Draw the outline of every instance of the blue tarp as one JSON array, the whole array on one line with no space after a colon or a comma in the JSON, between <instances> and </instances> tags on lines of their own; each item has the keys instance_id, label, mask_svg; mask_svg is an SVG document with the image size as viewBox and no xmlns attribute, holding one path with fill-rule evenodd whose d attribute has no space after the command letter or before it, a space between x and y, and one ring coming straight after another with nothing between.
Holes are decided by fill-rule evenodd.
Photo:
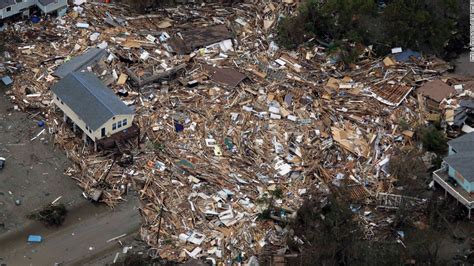
<instances>
[{"instance_id":1,"label":"blue tarp","mask_svg":"<svg viewBox=\"0 0 474 266\"><path fill-rule=\"evenodd\" d=\"M180 124L175 121L175 128L176 132L180 132L184 130L184 125Z\"/></svg>"},{"instance_id":2,"label":"blue tarp","mask_svg":"<svg viewBox=\"0 0 474 266\"><path fill-rule=\"evenodd\" d=\"M394 57L398 62L404 62L409 61L411 57L416 57L414 58L420 59L421 57L421 53L414 51L411 50L411 48L400 53L395 54Z\"/></svg>"},{"instance_id":3,"label":"blue tarp","mask_svg":"<svg viewBox=\"0 0 474 266\"><path fill-rule=\"evenodd\" d=\"M29 242L38 243L42 242L42 237L38 235L30 235L29 234L28 239L27 241Z\"/></svg>"},{"instance_id":4,"label":"blue tarp","mask_svg":"<svg viewBox=\"0 0 474 266\"><path fill-rule=\"evenodd\" d=\"M1 81L7 86L13 83L13 81L9 76L5 76L1 78Z\"/></svg>"}]
</instances>

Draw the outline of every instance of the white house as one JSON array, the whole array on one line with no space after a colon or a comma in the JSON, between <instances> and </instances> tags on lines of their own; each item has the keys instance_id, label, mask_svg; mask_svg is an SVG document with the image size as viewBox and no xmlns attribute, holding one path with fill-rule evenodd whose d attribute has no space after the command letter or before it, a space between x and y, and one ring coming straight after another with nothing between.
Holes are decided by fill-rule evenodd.
<instances>
[{"instance_id":1,"label":"white house","mask_svg":"<svg viewBox=\"0 0 474 266\"><path fill-rule=\"evenodd\" d=\"M95 142L131 127L134 117L134 112L126 105L121 100L112 90L104 86L102 82L92 73L88 72L73 72L62 79L51 88L53 95L53 103L63 111L65 120L69 117L74 124L74 128L79 127L84 133L84 139L86 135Z\"/></svg>"},{"instance_id":2,"label":"white house","mask_svg":"<svg viewBox=\"0 0 474 266\"><path fill-rule=\"evenodd\" d=\"M67 9L67 0L0 0L0 19L4 19L12 16L18 14L22 13L25 15L29 15L29 9L34 6L37 6L42 12L46 14L51 13L58 10L58 13L63 12Z\"/></svg>"}]
</instances>

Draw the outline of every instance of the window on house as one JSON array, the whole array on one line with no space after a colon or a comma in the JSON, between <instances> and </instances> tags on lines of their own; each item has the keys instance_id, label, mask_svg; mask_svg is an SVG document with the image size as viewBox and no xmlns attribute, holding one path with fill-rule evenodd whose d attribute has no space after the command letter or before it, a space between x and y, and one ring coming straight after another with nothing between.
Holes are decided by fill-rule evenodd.
<instances>
[{"instance_id":1,"label":"window on house","mask_svg":"<svg viewBox=\"0 0 474 266\"><path fill-rule=\"evenodd\" d=\"M89 129L89 132L92 133L91 129Z\"/></svg>"},{"instance_id":2,"label":"window on house","mask_svg":"<svg viewBox=\"0 0 474 266\"><path fill-rule=\"evenodd\" d=\"M62 104L64 104L62 100L61 103Z\"/></svg>"},{"instance_id":3,"label":"window on house","mask_svg":"<svg viewBox=\"0 0 474 266\"><path fill-rule=\"evenodd\" d=\"M8 12L12 11L11 10L11 7L7 7L6 10Z\"/></svg>"},{"instance_id":4,"label":"window on house","mask_svg":"<svg viewBox=\"0 0 474 266\"><path fill-rule=\"evenodd\" d=\"M113 122L112 126L112 130L116 130L117 127L115 122L114 124Z\"/></svg>"},{"instance_id":5,"label":"window on house","mask_svg":"<svg viewBox=\"0 0 474 266\"><path fill-rule=\"evenodd\" d=\"M124 127L125 126L127 125L127 119L124 119L122 123Z\"/></svg>"},{"instance_id":6,"label":"window on house","mask_svg":"<svg viewBox=\"0 0 474 266\"><path fill-rule=\"evenodd\" d=\"M59 97L57 96L56 97L56 98L59 102Z\"/></svg>"},{"instance_id":7,"label":"window on house","mask_svg":"<svg viewBox=\"0 0 474 266\"><path fill-rule=\"evenodd\" d=\"M122 121L118 121L118 128L121 128L122 126Z\"/></svg>"}]
</instances>

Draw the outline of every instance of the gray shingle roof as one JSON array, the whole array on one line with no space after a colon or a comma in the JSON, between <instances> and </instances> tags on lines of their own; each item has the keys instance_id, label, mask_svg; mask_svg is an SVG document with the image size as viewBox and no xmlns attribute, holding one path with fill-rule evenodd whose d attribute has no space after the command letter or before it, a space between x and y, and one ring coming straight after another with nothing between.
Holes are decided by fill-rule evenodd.
<instances>
[{"instance_id":1,"label":"gray shingle roof","mask_svg":"<svg viewBox=\"0 0 474 266\"><path fill-rule=\"evenodd\" d=\"M471 108L469 109L474 109L474 100L472 100L468 99L470 100L461 100L460 102L460 106L462 107Z\"/></svg>"},{"instance_id":2,"label":"gray shingle roof","mask_svg":"<svg viewBox=\"0 0 474 266\"><path fill-rule=\"evenodd\" d=\"M58 77L63 78L69 74L75 72L85 70L88 66L92 66L98 63L107 53L104 49L92 48L85 53L81 55L75 57L59 66L53 74Z\"/></svg>"},{"instance_id":3,"label":"gray shingle roof","mask_svg":"<svg viewBox=\"0 0 474 266\"><path fill-rule=\"evenodd\" d=\"M458 153L469 152L473 152L474 150L474 132L472 133L466 134L462 136L452 140L448 142L448 146L449 145Z\"/></svg>"},{"instance_id":4,"label":"gray shingle roof","mask_svg":"<svg viewBox=\"0 0 474 266\"><path fill-rule=\"evenodd\" d=\"M467 119L468 118L468 114L467 113L468 109L464 107L461 107L457 109L456 108L455 112L453 124L455 126L461 127Z\"/></svg>"},{"instance_id":5,"label":"gray shingle roof","mask_svg":"<svg viewBox=\"0 0 474 266\"><path fill-rule=\"evenodd\" d=\"M463 176L464 178L470 182L474 182L474 149L473 151L469 152L458 153L451 155L444 159L447 163Z\"/></svg>"},{"instance_id":6,"label":"gray shingle roof","mask_svg":"<svg viewBox=\"0 0 474 266\"><path fill-rule=\"evenodd\" d=\"M114 116L121 115L133 114L133 111L127 106L114 94L112 90L104 86L102 82L93 74L89 72L75 72L68 75L52 87L51 90L86 123L86 125L94 131L98 129L106 122Z\"/></svg>"},{"instance_id":7,"label":"gray shingle roof","mask_svg":"<svg viewBox=\"0 0 474 266\"><path fill-rule=\"evenodd\" d=\"M15 4L15 0L0 0L0 9L3 9L4 8L12 5Z\"/></svg>"},{"instance_id":8,"label":"gray shingle roof","mask_svg":"<svg viewBox=\"0 0 474 266\"><path fill-rule=\"evenodd\" d=\"M49 5L49 4L57 2L57 0L38 0L38 2L44 6Z\"/></svg>"}]
</instances>

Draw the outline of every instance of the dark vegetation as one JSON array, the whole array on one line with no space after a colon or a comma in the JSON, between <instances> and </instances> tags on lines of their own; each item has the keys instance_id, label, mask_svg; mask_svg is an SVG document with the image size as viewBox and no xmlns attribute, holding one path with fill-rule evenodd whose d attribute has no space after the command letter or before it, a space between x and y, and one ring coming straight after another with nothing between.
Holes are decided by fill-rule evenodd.
<instances>
[{"instance_id":1,"label":"dark vegetation","mask_svg":"<svg viewBox=\"0 0 474 266\"><path fill-rule=\"evenodd\" d=\"M48 226L58 226L62 225L65 219L67 212L67 210L64 204L59 204L51 205L53 204L48 204L39 210L35 211L28 215L28 219L36 220L41 222Z\"/></svg>"},{"instance_id":2,"label":"dark vegetation","mask_svg":"<svg viewBox=\"0 0 474 266\"><path fill-rule=\"evenodd\" d=\"M300 256L291 260L289 265L405 265L409 263L416 263L416 265L437 265L442 262L438 255L439 241L435 241L437 235L432 229L418 230L413 230L402 239L403 244L397 242L394 236L384 241L373 241L365 240L362 228L356 221L348 203L340 199L329 197L327 203L321 203L317 196L305 202L298 212L297 218L291 225L296 235L303 239L305 244L301 247L291 238L288 243L290 248L300 252Z\"/></svg>"},{"instance_id":3,"label":"dark vegetation","mask_svg":"<svg viewBox=\"0 0 474 266\"><path fill-rule=\"evenodd\" d=\"M161 264L147 256L143 255L135 254L128 254L125 258L122 263L119 263L119 265L128 266L146 266L157 265L161 265Z\"/></svg>"},{"instance_id":4,"label":"dark vegetation","mask_svg":"<svg viewBox=\"0 0 474 266\"><path fill-rule=\"evenodd\" d=\"M402 189L401 194L408 196L412 196L416 197L426 190L427 184L426 180L429 176L426 168L421 158L422 154L421 152L414 148L397 150L390 159L389 170L390 174L397 179L396 186Z\"/></svg>"},{"instance_id":5,"label":"dark vegetation","mask_svg":"<svg viewBox=\"0 0 474 266\"><path fill-rule=\"evenodd\" d=\"M170 0L165 1L147 0L122 0L122 2L128 5L134 9L139 12L144 12L148 10L148 9L155 8L159 7L162 3L163 2L167 3L168 2L173 2Z\"/></svg>"},{"instance_id":6,"label":"dark vegetation","mask_svg":"<svg viewBox=\"0 0 474 266\"><path fill-rule=\"evenodd\" d=\"M447 139L442 131L433 126L429 126L429 127L420 128L418 131L420 137L423 144L424 149L428 151L434 152L440 155L444 155L447 151L448 147L447 143Z\"/></svg>"},{"instance_id":7,"label":"dark vegetation","mask_svg":"<svg viewBox=\"0 0 474 266\"><path fill-rule=\"evenodd\" d=\"M344 199L344 195L334 196L329 196L326 201L321 201L321 195L312 195L298 211L296 219L289 224L295 235L305 243L301 245L295 238L289 238L288 243L290 250L299 254L297 257L290 259L290 265L446 265L451 262L457 265L470 265L474 260L474 253L467 251L466 255L461 255L450 258L440 256L441 244L448 239L461 241L469 236L455 229L456 222L461 221L468 215L465 208L457 206L455 200L438 196L436 193L428 193L426 189L430 177L429 172L421 158L424 152L414 148L405 148L394 152L390 160L389 172L396 178L394 185L399 191L394 193L406 196L429 199L425 205L413 206L409 204L403 204L397 209L379 215L390 217L391 222L384 231L376 233L378 240L367 240L365 236L364 227L350 208L351 204ZM417 141L421 142L426 150L432 151L438 154L437 160L446 152L446 139L441 131L433 126L417 128Z\"/></svg>"},{"instance_id":8,"label":"dark vegetation","mask_svg":"<svg viewBox=\"0 0 474 266\"><path fill-rule=\"evenodd\" d=\"M185 264L173 261L168 261L158 258L154 259L145 254L146 252L142 252L138 253L127 253L125 258L113 265L128 266L166 266L189 265L208 265L210 264L205 264L200 261L196 259L191 259Z\"/></svg>"},{"instance_id":9,"label":"dark vegetation","mask_svg":"<svg viewBox=\"0 0 474 266\"><path fill-rule=\"evenodd\" d=\"M288 48L294 48L312 38L329 43L329 49L340 54L342 60L348 62L356 60L361 51L359 44L368 45L373 45L375 52L380 55L388 53L390 48L399 46L446 57L450 51L462 49L469 41L469 27L466 23L469 19L469 14L465 11L469 5L468 0L399 0L385 1L386 7L378 5L376 0L308 0L301 5L297 16L284 18L278 24L278 40L280 44Z\"/></svg>"},{"instance_id":10,"label":"dark vegetation","mask_svg":"<svg viewBox=\"0 0 474 266\"><path fill-rule=\"evenodd\" d=\"M295 238L289 238L288 243L290 250L300 255L291 259L289 265L445 265L449 262L456 263L470 263L474 258L474 253L458 258L445 258L440 255L441 243L447 239L461 239L467 235L458 232L452 227L455 223L464 219L467 214L465 208L457 206L455 201L440 197L435 193L429 193L426 186L430 180L430 170L425 165L421 158L426 151L431 151L437 154L436 160L446 152L446 137L436 126L420 127L416 132L416 141L423 144L425 151L419 150L415 148L406 148L395 151L390 158L389 172L396 180L393 185L400 191L393 193L405 196L429 199L425 205L411 205L406 203L394 210L385 210L382 216L390 217L391 222L384 231L376 233L378 240L367 240L363 225L359 223L357 217L350 207L350 203L344 199L344 195L334 196L329 196L325 202L320 195L314 194L307 200L298 211L296 219L289 224L295 235L305 243L301 245ZM399 121L402 127L409 129L410 125L405 121Z\"/></svg>"}]
</instances>

